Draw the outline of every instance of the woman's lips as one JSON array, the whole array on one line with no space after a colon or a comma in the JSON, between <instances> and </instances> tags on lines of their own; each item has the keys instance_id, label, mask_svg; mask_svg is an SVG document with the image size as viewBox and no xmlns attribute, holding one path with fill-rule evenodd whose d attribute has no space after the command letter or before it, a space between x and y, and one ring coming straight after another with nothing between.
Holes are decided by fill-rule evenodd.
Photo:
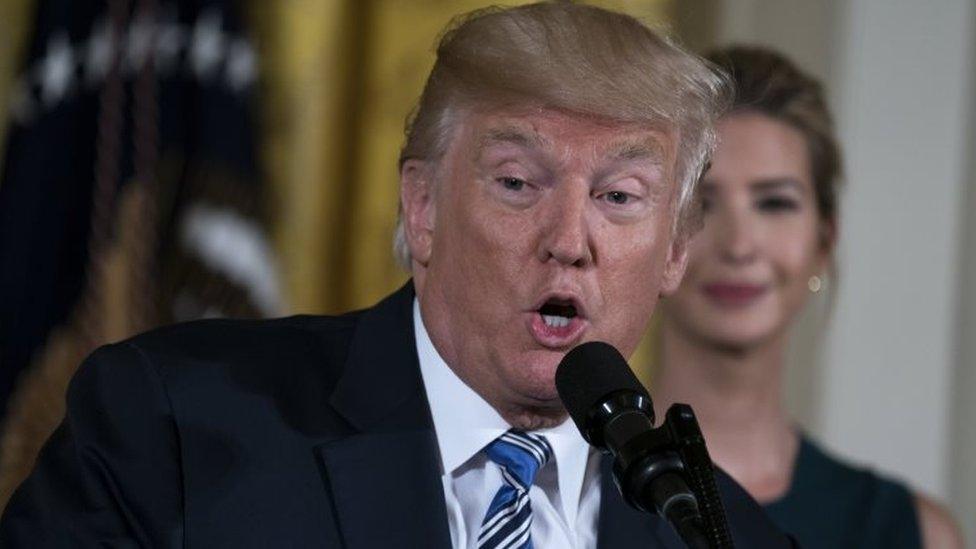
<instances>
[{"instance_id":1,"label":"woman's lips","mask_svg":"<svg viewBox=\"0 0 976 549\"><path fill-rule=\"evenodd\" d=\"M534 312L528 315L527 328L537 343L545 347L556 349L564 349L574 344L580 339L588 324L586 320L577 316L560 321L557 325L548 325L540 312Z\"/></svg>"},{"instance_id":2,"label":"woman's lips","mask_svg":"<svg viewBox=\"0 0 976 549\"><path fill-rule=\"evenodd\" d=\"M703 292L709 300L720 306L727 307L742 307L750 305L759 299L766 293L768 286L764 285L729 283L711 283L703 286Z\"/></svg>"}]
</instances>

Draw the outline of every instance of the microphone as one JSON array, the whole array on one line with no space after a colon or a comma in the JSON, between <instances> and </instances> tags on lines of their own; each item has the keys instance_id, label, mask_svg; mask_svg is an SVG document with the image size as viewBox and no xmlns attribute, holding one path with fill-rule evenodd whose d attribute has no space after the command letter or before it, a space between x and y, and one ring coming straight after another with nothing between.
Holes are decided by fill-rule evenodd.
<instances>
[{"instance_id":1,"label":"microphone","mask_svg":"<svg viewBox=\"0 0 976 549\"><path fill-rule=\"evenodd\" d=\"M732 547L704 442L691 409L685 405L674 405L661 428L654 429L655 414L650 396L633 373L617 349L604 342L588 342L575 347L561 360L555 376L556 388L567 411L587 442L614 457L614 480L624 499L638 510L658 514L671 524L690 548ZM697 494L689 485L689 481L699 490ZM707 515L703 520L702 507Z\"/></svg>"}]
</instances>

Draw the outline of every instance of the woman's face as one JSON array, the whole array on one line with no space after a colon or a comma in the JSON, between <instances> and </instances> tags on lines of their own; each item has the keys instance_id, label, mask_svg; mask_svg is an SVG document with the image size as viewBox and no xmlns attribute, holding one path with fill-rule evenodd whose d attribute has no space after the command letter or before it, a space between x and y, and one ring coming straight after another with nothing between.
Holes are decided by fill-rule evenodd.
<instances>
[{"instance_id":1,"label":"woman's face","mask_svg":"<svg viewBox=\"0 0 976 549\"><path fill-rule=\"evenodd\" d=\"M782 333L801 308L809 293L808 281L812 275L821 275L827 266L832 235L818 215L809 157L804 138L798 131L763 114L745 112L728 115L718 125L719 145L702 183L704 227L691 241L687 272L677 293L664 301L667 313L677 328L702 343L742 349L761 344Z\"/></svg>"}]
</instances>

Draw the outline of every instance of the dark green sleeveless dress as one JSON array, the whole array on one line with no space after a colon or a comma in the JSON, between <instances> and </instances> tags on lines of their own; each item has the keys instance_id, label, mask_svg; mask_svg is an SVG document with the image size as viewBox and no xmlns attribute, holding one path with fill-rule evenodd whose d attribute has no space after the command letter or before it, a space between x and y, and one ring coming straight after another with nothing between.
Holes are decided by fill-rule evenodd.
<instances>
[{"instance_id":1,"label":"dark green sleeveless dress","mask_svg":"<svg viewBox=\"0 0 976 549\"><path fill-rule=\"evenodd\" d=\"M782 530L794 536L803 548L914 549L922 547L913 496L903 485L881 477L870 470L852 467L828 455L810 440L802 436L791 485L787 493L780 499L765 505L766 512Z\"/></svg>"}]
</instances>

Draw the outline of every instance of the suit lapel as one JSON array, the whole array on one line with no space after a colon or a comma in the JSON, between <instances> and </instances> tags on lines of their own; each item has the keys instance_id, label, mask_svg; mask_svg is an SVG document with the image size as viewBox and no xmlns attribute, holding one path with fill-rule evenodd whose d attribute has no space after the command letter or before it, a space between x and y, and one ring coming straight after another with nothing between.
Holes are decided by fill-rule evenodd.
<instances>
[{"instance_id":1,"label":"suit lapel","mask_svg":"<svg viewBox=\"0 0 976 549\"><path fill-rule=\"evenodd\" d=\"M433 431L417 431L358 435L323 445L320 449L335 503L336 513L345 547L351 549L412 546L449 549L451 545L439 468L439 458Z\"/></svg>"},{"instance_id":2,"label":"suit lapel","mask_svg":"<svg viewBox=\"0 0 976 549\"><path fill-rule=\"evenodd\" d=\"M637 511L625 502L613 480L612 465L612 456L603 455L601 466L601 500L598 523L598 549L617 549L650 547L671 548L684 547L668 524L656 516Z\"/></svg>"},{"instance_id":3,"label":"suit lapel","mask_svg":"<svg viewBox=\"0 0 976 549\"><path fill-rule=\"evenodd\" d=\"M420 372L415 343L412 310L414 295L412 284L408 282L403 288L363 313L353 334L343 373L330 400L331 405L360 432L388 431L402 429L432 428L432 421Z\"/></svg>"},{"instance_id":4,"label":"suit lapel","mask_svg":"<svg viewBox=\"0 0 976 549\"><path fill-rule=\"evenodd\" d=\"M439 452L416 353L412 317L413 289L411 283L363 314L354 333L344 372L329 403L356 429L357 434L322 444L318 449L334 503L345 546L349 549L381 547L414 546L449 549L451 544L441 476Z\"/></svg>"}]
</instances>

